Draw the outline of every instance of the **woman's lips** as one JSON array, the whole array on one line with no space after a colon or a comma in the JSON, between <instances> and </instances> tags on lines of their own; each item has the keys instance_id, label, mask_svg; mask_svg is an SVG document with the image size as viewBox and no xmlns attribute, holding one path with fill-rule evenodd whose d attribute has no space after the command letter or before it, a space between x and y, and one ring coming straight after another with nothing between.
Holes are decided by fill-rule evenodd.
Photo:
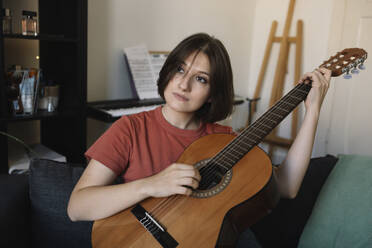
<instances>
[{"instance_id":1,"label":"woman's lips","mask_svg":"<svg viewBox=\"0 0 372 248\"><path fill-rule=\"evenodd\" d=\"M189 100L188 98L182 95L177 93L173 93L173 94L175 97L177 99L181 101L184 101L185 102Z\"/></svg>"}]
</instances>

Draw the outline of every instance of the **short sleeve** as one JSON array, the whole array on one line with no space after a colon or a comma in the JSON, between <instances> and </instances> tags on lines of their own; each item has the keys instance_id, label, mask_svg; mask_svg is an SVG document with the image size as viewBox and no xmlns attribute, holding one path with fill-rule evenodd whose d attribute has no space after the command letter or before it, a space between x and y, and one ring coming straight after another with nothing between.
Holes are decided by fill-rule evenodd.
<instances>
[{"instance_id":1,"label":"short sleeve","mask_svg":"<svg viewBox=\"0 0 372 248\"><path fill-rule=\"evenodd\" d=\"M89 160L93 159L101 163L112 170L115 174L119 175L127 168L130 157L132 152L133 142L133 127L130 120L126 115L121 118L113 123L111 127L89 148L85 154L86 158Z\"/></svg>"}]
</instances>

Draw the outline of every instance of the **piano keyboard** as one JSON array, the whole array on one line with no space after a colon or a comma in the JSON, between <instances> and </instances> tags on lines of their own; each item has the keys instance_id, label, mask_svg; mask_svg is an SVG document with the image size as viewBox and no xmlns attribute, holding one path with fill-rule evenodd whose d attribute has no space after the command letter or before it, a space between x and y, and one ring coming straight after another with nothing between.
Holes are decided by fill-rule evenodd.
<instances>
[{"instance_id":1,"label":"piano keyboard","mask_svg":"<svg viewBox=\"0 0 372 248\"><path fill-rule=\"evenodd\" d=\"M99 101L87 103L87 116L91 118L110 123L115 121L119 119L122 115L128 115L151 110L165 103L163 99L159 98L153 99L145 99L141 100L137 99L129 99L115 100ZM244 99L240 97L236 97L234 103L235 104L242 104L244 101Z\"/></svg>"},{"instance_id":2,"label":"piano keyboard","mask_svg":"<svg viewBox=\"0 0 372 248\"><path fill-rule=\"evenodd\" d=\"M151 105L149 106L145 106L128 108L110 109L107 110L103 109L101 110L107 113L113 117L120 117L124 115L129 115L145 111L150 111L161 105Z\"/></svg>"},{"instance_id":3,"label":"piano keyboard","mask_svg":"<svg viewBox=\"0 0 372 248\"><path fill-rule=\"evenodd\" d=\"M154 99L145 99L141 100L137 99L129 99L115 100L101 101L91 102L87 104L87 116L95 119L110 123L118 120L121 116L126 115L138 113L144 111L148 111L153 109L162 104L164 104L164 100L160 98L156 98Z\"/></svg>"}]
</instances>

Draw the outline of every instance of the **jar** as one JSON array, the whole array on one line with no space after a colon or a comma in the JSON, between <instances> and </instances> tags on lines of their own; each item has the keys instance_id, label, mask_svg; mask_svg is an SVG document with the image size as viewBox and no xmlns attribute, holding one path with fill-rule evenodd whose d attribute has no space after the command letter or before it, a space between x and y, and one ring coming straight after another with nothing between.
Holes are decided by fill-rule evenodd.
<instances>
[{"instance_id":1,"label":"jar","mask_svg":"<svg viewBox=\"0 0 372 248\"><path fill-rule=\"evenodd\" d=\"M36 12L30 11L22 11L22 35L32 35L37 36L37 21L36 16L37 16Z\"/></svg>"},{"instance_id":2,"label":"jar","mask_svg":"<svg viewBox=\"0 0 372 248\"><path fill-rule=\"evenodd\" d=\"M11 10L7 8L4 8L3 11L3 19L2 23L3 27L3 34L11 34L12 32L12 21Z\"/></svg>"}]
</instances>

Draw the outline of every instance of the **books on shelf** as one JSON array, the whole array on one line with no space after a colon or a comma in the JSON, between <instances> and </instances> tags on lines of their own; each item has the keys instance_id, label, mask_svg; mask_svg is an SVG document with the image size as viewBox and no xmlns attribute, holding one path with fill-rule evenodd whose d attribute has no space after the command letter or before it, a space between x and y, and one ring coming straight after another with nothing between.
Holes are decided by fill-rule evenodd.
<instances>
[{"instance_id":1,"label":"books on shelf","mask_svg":"<svg viewBox=\"0 0 372 248\"><path fill-rule=\"evenodd\" d=\"M146 45L142 44L137 46L132 47L124 48L124 56L129 68L131 81L131 86L135 93L139 99L143 99L160 98L157 88L157 82L159 75L159 73L168 55L168 52L149 52Z\"/></svg>"}]
</instances>

